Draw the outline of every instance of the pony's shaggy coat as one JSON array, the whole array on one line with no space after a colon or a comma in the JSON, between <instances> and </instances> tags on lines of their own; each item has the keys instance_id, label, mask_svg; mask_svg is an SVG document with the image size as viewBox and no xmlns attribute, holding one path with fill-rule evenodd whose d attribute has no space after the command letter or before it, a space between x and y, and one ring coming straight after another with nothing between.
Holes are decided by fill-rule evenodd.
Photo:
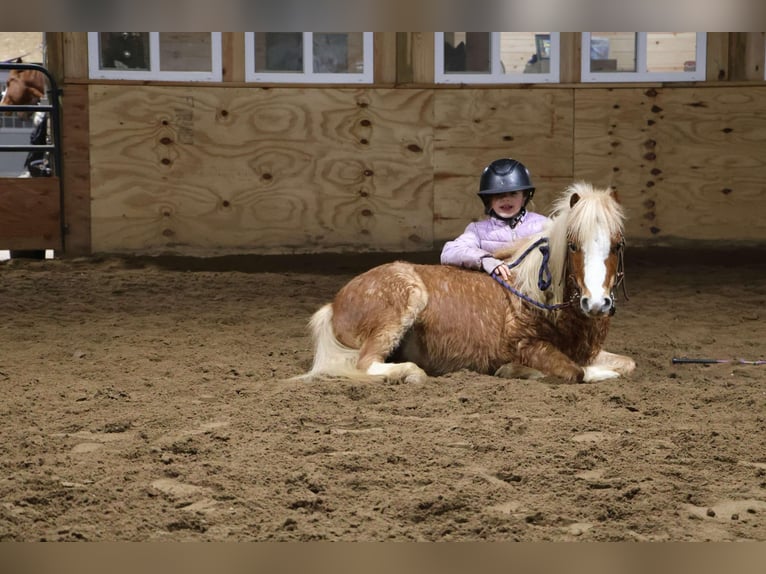
<instances>
[{"instance_id":1,"label":"pony's shaggy coat","mask_svg":"<svg viewBox=\"0 0 766 574\"><path fill-rule=\"evenodd\" d=\"M589 184L577 183L567 189L554 205L551 223L541 236L549 238L551 287L542 291L537 281L543 254L536 248L512 270L514 287L535 300L552 304L573 300L573 304L559 310L543 310L524 301L484 273L443 265L418 265L400 261L375 267L348 282L331 302L317 311L309 323L315 343L314 365L304 379L322 375L356 377L371 375L406 381L421 381L426 377L463 369L509 377L549 375L572 381L594 381L629 373L636 367L632 359L602 351L614 303L611 293L616 281L623 230L623 213L612 191L594 189ZM599 295L587 292L584 279L586 251L605 239L610 243L604 247L605 261L598 261L604 278ZM540 237L531 237L496 255L510 262Z\"/></svg>"}]
</instances>

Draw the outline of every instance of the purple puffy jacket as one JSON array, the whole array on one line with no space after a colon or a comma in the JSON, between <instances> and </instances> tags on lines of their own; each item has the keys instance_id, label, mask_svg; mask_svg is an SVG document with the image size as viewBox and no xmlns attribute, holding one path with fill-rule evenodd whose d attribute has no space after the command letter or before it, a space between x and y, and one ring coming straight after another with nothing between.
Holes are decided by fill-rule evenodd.
<instances>
[{"instance_id":1,"label":"purple puffy jacket","mask_svg":"<svg viewBox=\"0 0 766 574\"><path fill-rule=\"evenodd\" d=\"M494 217L490 217L481 221L470 223L462 234L455 239L446 243L441 251L441 263L472 269L481 269L481 258L492 254L501 248L518 239L530 236L542 231L549 219L543 215L533 212L527 212L521 221L513 229L505 222Z\"/></svg>"}]
</instances>

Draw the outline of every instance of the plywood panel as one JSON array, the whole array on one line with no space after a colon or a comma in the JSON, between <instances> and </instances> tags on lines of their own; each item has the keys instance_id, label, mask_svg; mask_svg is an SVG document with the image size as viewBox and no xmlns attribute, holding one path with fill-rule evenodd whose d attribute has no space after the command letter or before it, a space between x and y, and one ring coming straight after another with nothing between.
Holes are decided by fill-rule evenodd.
<instances>
[{"instance_id":1,"label":"plywood panel","mask_svg":"<svg viewBox=\"0 0 766 574\"><path fill-rule=\"evenodd\" d=\"M529 168L537 188L536 197L539 210L543 211L550 202L550 198L571 181L573 145L573 91L562 89L508 90L456 89L436 90L434 99L434 236L437 241L449 240L460 233L468 222L482 215L482 207L475 195L482 169L493 160L502 157L513 157L521 161Z\"/></svg>"},{"instance_id":2,"label":"plywood panel","mask_svg":"<svg viewBox=\"0 0 766 574\"><path fill-rule=\"evenodd\" d=\"M46 177L42 178L0 178L0 248L14 250L60 249L61 243L59 178L55 177Z\"/></svg>"},{"instance_id":3,"label":"plywood panel","mask_svg":"<svg viewBox=\"0 0 766 574\"><path fill-rule=\"evenodd\" d=\"M399 251L424 250L432 247L432 95L431 91L371 89L264 89L256 88L91 86L91 156L92 242L94 251L153 251L207 254L236 251L260 253L366 250Z\"/></svg>"},{"instance_id":4,"label":"plywood panel","mask_svg":"<svg viewBox=\"0 0 766 574\"><path fill-rule=\"evenodd\" d=\"M604 184L612 184L618 189L628 210L628 234L634 238L668 241L680 238L687 240L762 240L766 235L766 223L762 214L766 191L766 159L763 154L766 144L766 90L755 88L708 88L690 87L669 89L603 89L577 93L575 109L575 176Z\"/></svg>"}]
</instances>

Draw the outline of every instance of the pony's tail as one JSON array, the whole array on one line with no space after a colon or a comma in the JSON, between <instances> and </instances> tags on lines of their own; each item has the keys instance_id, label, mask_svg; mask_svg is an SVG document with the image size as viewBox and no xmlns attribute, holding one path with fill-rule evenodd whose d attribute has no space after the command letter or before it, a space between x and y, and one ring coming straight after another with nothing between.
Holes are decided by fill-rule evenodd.
<instances>
[{"instance_id":1,"label":"pony's tail","mask_svg":"<svg viewBox=\"0 0 766 574\"><path fill-rule=\"evenodd\" d=\"M334 376L357 377L364 374L356 368L359 351L345 346L338 342L333 332L332 325L332 319L333 315L332 304L328 303L319 309L312 317L309 324L314 343L314 359L312 367L308 373L294 378L296 380L307 380L320 376Z\"/></svg>"}]
</instances>

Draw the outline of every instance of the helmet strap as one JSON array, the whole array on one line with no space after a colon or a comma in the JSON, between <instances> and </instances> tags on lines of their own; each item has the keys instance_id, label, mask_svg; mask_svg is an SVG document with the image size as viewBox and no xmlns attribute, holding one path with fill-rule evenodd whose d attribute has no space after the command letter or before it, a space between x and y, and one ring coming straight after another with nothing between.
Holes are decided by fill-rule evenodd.
<instances>
[{"instance_id":1,"label":"helmet strap","mask_svg":"<svg viewBox=\"0 0 766 574\"><path fill-rule=\"evenodd\" d=\"M494 210L490 210L490 214L494 217L506 223L513 229L514 229L527 213L525 207L522 207L516 215L507 218L499 216Z\"/></svg>"}]
</instances>

